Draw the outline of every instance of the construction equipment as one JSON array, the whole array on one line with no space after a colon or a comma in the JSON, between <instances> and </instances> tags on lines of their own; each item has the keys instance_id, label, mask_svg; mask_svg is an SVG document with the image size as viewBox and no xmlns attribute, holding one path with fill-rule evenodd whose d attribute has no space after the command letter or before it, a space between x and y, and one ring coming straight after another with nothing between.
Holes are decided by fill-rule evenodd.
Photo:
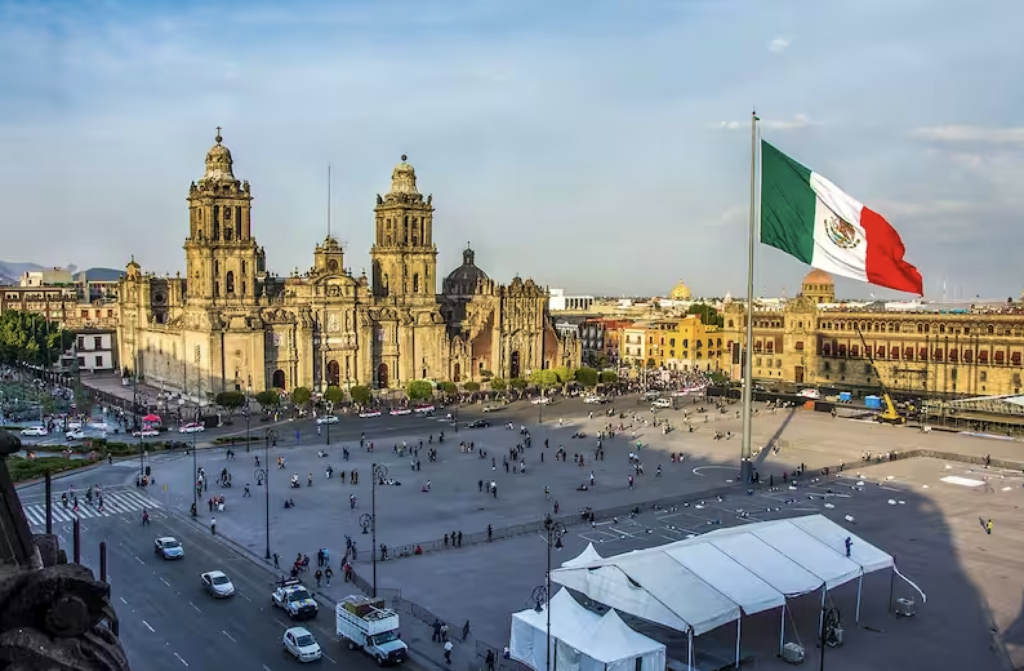
<instances>
[{"instance_id":1,"label":"construction equipment","mask_svg":"<svg viewBox=\"0 0 1024 671\"><path fill-rule=\"evenodd\" d=\"M874 357L871 349L868 345L860 329L858 327L856 330L868 357L873 371L879 382L881 388L884 405L883 409L875 418L878 422L896 425L906 425L906 417L899 413L892 400L887 388L875 363Z\"/></svg>"}]
</instances>

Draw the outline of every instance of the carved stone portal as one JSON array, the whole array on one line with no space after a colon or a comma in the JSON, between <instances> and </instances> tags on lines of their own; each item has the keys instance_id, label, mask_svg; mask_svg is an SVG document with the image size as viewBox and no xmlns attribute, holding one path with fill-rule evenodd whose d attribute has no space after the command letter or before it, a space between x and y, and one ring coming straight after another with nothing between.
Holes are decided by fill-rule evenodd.
<instances>
[{"instance_id":1,"label":"carved stone portal","mask_svg":"<svg viewBox=\"0 0 1024 671\"><path fill-rule=\"evenodd\" d=\"M118 620L110 600L110 586L95 579L91 571L82 565L67 563L54 536L32 535L6 465L6 458L21 449L20 439L0 430L0 579L0 671L129 671L129 664L115 632Z\"/></svg>"}]
</instances>

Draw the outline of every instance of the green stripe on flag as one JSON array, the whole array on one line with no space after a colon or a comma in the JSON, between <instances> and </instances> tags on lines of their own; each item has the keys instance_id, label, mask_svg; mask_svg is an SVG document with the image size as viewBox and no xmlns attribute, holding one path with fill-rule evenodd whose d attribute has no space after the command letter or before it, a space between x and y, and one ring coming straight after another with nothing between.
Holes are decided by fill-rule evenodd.
<instances>
[{"instance_id":1,"label":"green stripe on flag","mask_svg":"<svg viewBox=\"0 0 1024 671\"><path fill-rule=\"evenodd\" d=\"M761 141L762 160L761 183L761 218L760 239L762 243L784 251L810 265L813 259L814 247L814 226L816 195L810 185L811 171L781 152L765 140Z\"/></svg>"}]
</instances>

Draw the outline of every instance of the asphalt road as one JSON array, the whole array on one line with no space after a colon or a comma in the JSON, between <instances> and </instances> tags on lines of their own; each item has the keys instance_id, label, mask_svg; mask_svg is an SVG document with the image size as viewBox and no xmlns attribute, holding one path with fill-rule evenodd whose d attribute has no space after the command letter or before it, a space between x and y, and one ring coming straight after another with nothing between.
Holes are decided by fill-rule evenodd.
<instances>
[{"instance_id":1,"label":"asphalt road","mask_svg":"<svg viewBox=\"0 0 1024 671\"><path fill-rule=\"evenodd\" d=\"M108 549L108 579L112 586L112 600L120 619L120 636L133 668L153 671L220 670L229 665L237 669L273 671L300 666L283 648L282 635L291 624L284 614L271 606L273 574L214 538L190 522L158 510L152 515L150 528L142 528L140 518L115 517L86 521L82 530L82 561L98 574L99 541L106 540ZM377 667L367 656L351 651L335 641L333 609L323 606L318 619L302 624L314 632L326 655L317 664L330 668L364 670ZM235 597L216 600L201 588L199 574L212 569L224 570L236 587ZM153 539L168 534L182 541L186 554L182 560L165 561L154 553Z\"/></svg>"}]
</instances>

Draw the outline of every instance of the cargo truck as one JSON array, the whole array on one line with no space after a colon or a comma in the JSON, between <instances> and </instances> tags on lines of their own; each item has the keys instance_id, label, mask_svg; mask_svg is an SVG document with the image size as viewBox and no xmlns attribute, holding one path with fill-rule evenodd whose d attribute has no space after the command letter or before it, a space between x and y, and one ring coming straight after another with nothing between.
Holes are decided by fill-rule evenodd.
<instances>
[{"instance_id":1,"label":"cargo truck","mask_svg":"<svg viewBox=\"0 0 1024 671\"><path fill-rule=\"evenodd\" d=\"M344 598L336 605L336 634L347 643L350 649L360 649L372 657L379 666L402 663L407 657L408 647L400 638L398 614L385 606L384 600L352 595Z\"/></svg>"}]
</instances>

